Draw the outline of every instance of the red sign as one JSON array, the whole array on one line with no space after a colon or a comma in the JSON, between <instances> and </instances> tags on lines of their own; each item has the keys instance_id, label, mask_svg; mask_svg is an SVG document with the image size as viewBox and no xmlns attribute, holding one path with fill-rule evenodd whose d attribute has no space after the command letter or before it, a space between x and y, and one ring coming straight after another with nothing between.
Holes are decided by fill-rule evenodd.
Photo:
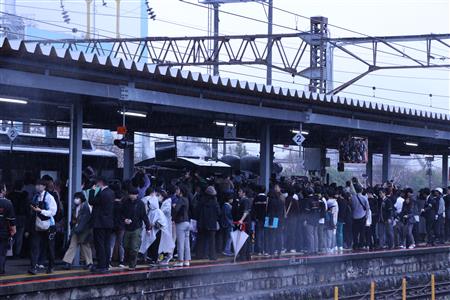
<instances>
[{"instance_id":1,"label":"red sign","mask_svg":"<svg viewBox=\"0 0 450 300\"><path fill-rule=\"evenodd\" d=\"M127 128L124 126L121 126L117 127L117 133L120 134L125 135L127 132Z\"/></svg>"}]
</instances>

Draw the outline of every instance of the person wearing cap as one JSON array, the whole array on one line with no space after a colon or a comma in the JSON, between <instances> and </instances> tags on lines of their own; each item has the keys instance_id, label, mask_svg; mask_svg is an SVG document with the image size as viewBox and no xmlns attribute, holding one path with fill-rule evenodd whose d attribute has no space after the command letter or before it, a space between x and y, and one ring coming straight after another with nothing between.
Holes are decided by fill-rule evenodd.
<instances>
[{"instance_id":1,"label":"person wearing cap","mask_svg":"<svg viewBox=\"0 0 450 300\"><path fill-rule=\"evenodd\" d=\"M218 229L218 223L220 215L220 208L217 199L217 193L213 185L207 187L199 205L199 215L198 222L199 238L197 252L197 256L204 257L207 252L208 254L208 258L211 260L217 260L216 253L215 236Z\"/></svg>"},{"instance_id":2,"label":"person wearing cap","mask_svg":"<svg viewBox=\"0 0 450 300\"><path fill-rule=\"evenodd\" d=\"M143 223L147 231L151 231L151 226L147 215L145 205L143 201L139 199L139 191L135 186L131 186L128 191L128 198L123 202L121 218L124 225L125 231L123 239L123 243L125 252L125 261L128 263L130 271L136 269L137 259L137 255L141 245L141 238Z\"/></svg>"}]
</instances>

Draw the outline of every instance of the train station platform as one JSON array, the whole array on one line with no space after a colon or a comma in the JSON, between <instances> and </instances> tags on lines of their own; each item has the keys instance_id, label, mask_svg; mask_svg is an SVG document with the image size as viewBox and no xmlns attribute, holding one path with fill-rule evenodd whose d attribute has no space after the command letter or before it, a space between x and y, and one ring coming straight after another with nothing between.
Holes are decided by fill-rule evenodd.
<instances>
[{"instance_id":1,"label":"train station platform","mask_svg":"<svg viewBox=\"0 0 450 300\"><path fill-rule=\"evenodd\" d=\"M334 286L340 287L340 295L364 295L370 288L370 281L376 281L378 290L401 286L401 279L406 276L411 285L429 282L430 273L436 274L436 281L448 281L450 277L450 245L427 248L418 248L411 250L401 250L348 253L333 255L311 256L289 255L274 259L256 258L248 262L233 263L230 258L221 259L212 263L208 261L195 261L190 267L180 268L173 267L159 268L152 268L148 266L139 266L135 271L113 268L108 274L93 274L85 270L58 271L50 275L42 274L35 276L20 274L5 276L0 280L0 298L19 299L100 299L209 299L278 299L323 299L332 298Z\"/></svg>"}]
</instances>

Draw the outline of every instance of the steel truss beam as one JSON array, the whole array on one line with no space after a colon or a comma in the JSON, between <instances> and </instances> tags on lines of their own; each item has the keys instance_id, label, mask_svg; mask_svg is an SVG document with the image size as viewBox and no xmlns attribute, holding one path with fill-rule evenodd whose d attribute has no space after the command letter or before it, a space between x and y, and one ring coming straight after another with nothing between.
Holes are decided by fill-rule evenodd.
<instances>
[{"instance_id":1,"label":"steel truss beam","mask_svg":"<svg viewBox=\"0 0 450 300\"><path fill-rule=\"evenodd\" d=\"M412 127L398 124L378 122L350 117L333 116L329 114L316 113L311 111L294 111L290 109L277 108L230 102L203 97L180 95L136 88L131 84L127 86L86 81L77 79L12 70L4 68L0 74L0 87L9 87L32 88L86 97L110 99L185 109L208 112L214 112L272 120L314 124L371 131L390 134L395 133L400 135L445 140L450 140L450 131L438 130L422 127ZM124 88L127 92L124 99Z\"/></svg>"},{"instance_id":2,"label":"steel truss beam","mask_svg":"<svg viewBox=\"0 0 450 300\"><path fill-rule=\"evenodd\" d=\"M24 43L34 43L53 46L74 51L81 51L87 54L96 54L100 56L106 56L162 66L177 67L219 65L269 65L273 68L290 74L294 76L301 76L310 79L310 90L335 95L368 74L377 70L450 67L450 58L445 56L436 56L436 44L450 52L450 34L438 34L399 36L332 38L326 37L321 30L310 32L283 34L236 35L228 36L161 37L113 39L73 39L51 40L28 40ZM327 77L323 75L330 71L323 69L332 67L326 54L321 52L324 48L324 43L328 47L340 50L345 55L366 66L367 70L332 90L327 89ZM396 65L380 63L379 55L385 55L387 50L398 57L399 61ZM368 44L364 49L371 52L371 59L366 59L357 53L361 50L350 47ZM208 49L208 41L218 42L217 50L213 51ZM272 49L273 63L268 64L268 49ZM415 43L413 48L398 42L407 43L411 42ZM319 50L316 45L321 45ZM303 67L309 65L308 69Z\"/></svg>"}]
</instances>

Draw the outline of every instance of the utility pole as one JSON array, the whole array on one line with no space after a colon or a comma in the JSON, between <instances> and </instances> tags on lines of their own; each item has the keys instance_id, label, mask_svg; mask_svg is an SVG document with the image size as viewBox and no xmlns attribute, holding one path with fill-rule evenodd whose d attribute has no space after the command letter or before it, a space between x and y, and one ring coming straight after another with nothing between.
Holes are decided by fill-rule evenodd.
<instances>
[{"instance_id":1,"label":"utility pole","mask_svg":"<svg viewBox=\"0 0 450 300\"><path fill-rule=\"evenodd\" d=\"M268 33L269 37L267 43L268 56L267 57L267 65L266 84L268 85L272 85L272 40L271 36L273 32L273 0L269 0L268 19Z\"/></svg>"},{"instance_id":2,"label":"utility pole","mask_svg":"<svg viewBox=\"0 0 450 300\"><path fill-rule=\"evenodd\" d=\"M214 9L213 24L214 37L216 38L214 41L213 48L213 52L214 62L218 62L218 54L217 56L218 48L218 42L217 37L219 36L219 3L214 3L213 6ZM213 139L212 142L212 157L215 159L219 158L218 157L218 139ZM216 63L213 66L213 75L218 77L219 73L219 65ZM224 141L224 150L226 146L225 142Z\"/></svg>"}]
</instances>

